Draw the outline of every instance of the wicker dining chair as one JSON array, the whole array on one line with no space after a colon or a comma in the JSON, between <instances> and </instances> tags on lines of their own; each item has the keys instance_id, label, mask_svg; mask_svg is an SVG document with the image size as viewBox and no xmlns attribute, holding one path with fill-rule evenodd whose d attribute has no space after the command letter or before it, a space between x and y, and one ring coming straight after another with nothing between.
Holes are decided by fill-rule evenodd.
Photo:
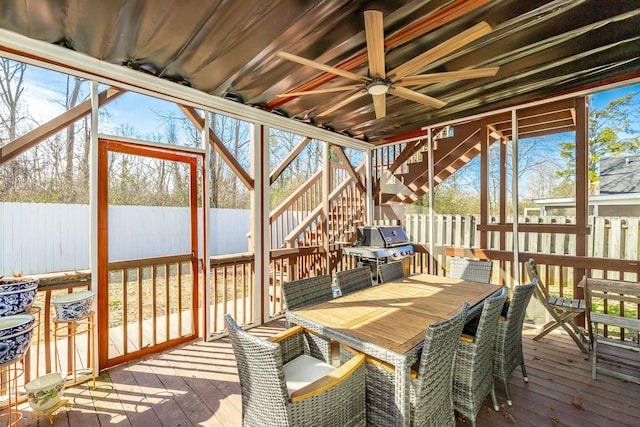
<instances>
[{"instance_id":1,"label":"wicker dining chair","mask_svg":"<svg viewBox=\"0 0 640 427\"><path fill-rule=\"evenodd\" d=\"M372 286L372 282L371 269L367 266L366 266L353 269L342 271L336 273L336 281L340 289L342 295L344 295Z\"/></svg>"},{"instance_id":2,"label":"wicker dining chair","mask_svg":"<svg viewBox=\"0 0 640 427\"><path fill-rule=\"evenodd\" d=\"M488 260L461 258L463 257L451 257L449 261L449 271L448 276L452 278L460 279L484 283L490 283L492 272L492 261Z\"/></svg>"},{"instance_id":3,"label":"wicker dining chair","mask_svg":"<svg viewBox=\"0 0 640 427\"><path fill-rule=\"evenodd\" d=\"M471 420L472 426L475 427L475 419L486 397L490 393L495 412L499 410L497 403L493 379L493 348L498 326L498 319L507 296L507 291L505 287L500 295L486 299L482 311L475 336L462 335L458 342L455 360L453 388L453 400L455 410Z\"/></svg>"},{"instance_id":4,"label":"wicker dining chair","mask_svg":"<svg viewBox=\"0 0 640 427\"><path fill-rule=\"evenodd\" d=\"M455 426L455 416L452 397L453 377L453 370L457 345L470 306L465 303L459 312L451 318L428 327L420 359L417 364L417 372L412 369L410 385L410 425L424 427ZM369 426L389 426L395 424L398 416L395 401L395 371L394 367L370 356L366 356L367 417ZM344 345L341 350L341 358L343 362L358 352Z\"/></svg>"},{"instance_id":5,"label":"wicker dining chair","mask_svg":"<svg viewBox=\"0 0 640 427\"><path fill-rule=\"evenodd\" d=\"M332 298L331 280L329 275L321 275L282 283L282 295L286 309L293 310L304 307L317 304L331 300Z\"/></svg>"},{"instance_id":6,"label":"wicker dining chair","mask_svg":"<svg viewBox=\"0 0 640 427\"><path fill-rule=\"evenodd\" d=\"M381 281L383 283L399 279L405 277L403 265L402 261L394 261L379 265L378 269Z\"/></svg>"},{"instance_id":7,"label":"wicker dining chair","mask_svg":"<svg viewBox=\"0 0 640 427\"><path fill-rule=\"evenodd\" d=\"M294 310L308 306L328 301L333 298L331 286L331 280L329 275L318 276L282 283L282 294L285 306L287 310ZM309 334L307 338L307 345L310 346L312 353L326 361L330 363L332 351L331 340L319 335ZM287 327L291 325L287 321Z\"/></svg>"},{"instance_id":8,"label":"wicker dining chair","mask_svg":"<svg viewBox=\"0 0 640 427\"><path fill-rule=\"evenodd\" d=\"M304 353L305 346L303 328L297 326L287 330L268 341L251 335L239 327L228 313L225 319L237 364L242 402L242 426L247 427L281 426L366 426L365 383L364 354L359 354L337 369Z\"/></svg>"},{"instance_id":9,"label":"wicker dining chair","mask_svg":"<svg viewBox=\"0 0 640 427\"><path fill-rule=\"evenodd\" d=\"M508 405L512 407L512 402L508 389L507 383L509 377L516 367L520 365L525 383L528 381L522 349L522 329L527 307L536 286L535 278L533 283L515 286L514 291L505 316L500 316L498 323L498 327L494 349L493 362L494 377L502 381L504 385Z\"/></svg>"}]
</instances>

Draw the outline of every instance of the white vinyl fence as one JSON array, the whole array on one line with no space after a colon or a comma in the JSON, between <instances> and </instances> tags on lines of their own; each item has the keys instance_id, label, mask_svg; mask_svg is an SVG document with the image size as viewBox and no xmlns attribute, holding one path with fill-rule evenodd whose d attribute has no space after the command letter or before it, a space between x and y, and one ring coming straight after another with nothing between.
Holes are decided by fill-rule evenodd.
<instances>
[{"instance_id":1,"label":"white vinyl fence","mask_svg":"<svg viewBox=\"0 0 640 427\"><path fill-rule=\"evenodd\" d=\"M14 274L31 274L89 269L90 217L88 205L42 204L30 203L0 203L0 276L10 276ZM110 206L109 211L109 260L114 261L171 255L188 252L189 244L189 208L133 206ZM210 209L209 248L211 255L239 253L248 251L248 235L250 228L250 210L230 209Z\"/></svg>"}]
</instances>

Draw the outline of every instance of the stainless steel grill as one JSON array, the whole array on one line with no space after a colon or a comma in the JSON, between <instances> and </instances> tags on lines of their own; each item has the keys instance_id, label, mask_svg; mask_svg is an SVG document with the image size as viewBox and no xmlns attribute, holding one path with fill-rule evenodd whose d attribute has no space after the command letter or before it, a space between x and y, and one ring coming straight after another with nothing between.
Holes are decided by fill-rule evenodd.
<instances>
[{"instance_id":1,"label":"stainless steel grill","mask_svg":"<svg viewBox=\"0 0 640 427\"><path fill-rule=\"evenodd\" d=\"M358 265L366 265L370 266L375 277L380 281L379 269L379 265L389 262L399 260L413 256L415 253L414 248L402 226L362 226L357 228L357 240L355 245L343 248L343 254L349 255L355 257Z\"/></svg>"}]
</instances>

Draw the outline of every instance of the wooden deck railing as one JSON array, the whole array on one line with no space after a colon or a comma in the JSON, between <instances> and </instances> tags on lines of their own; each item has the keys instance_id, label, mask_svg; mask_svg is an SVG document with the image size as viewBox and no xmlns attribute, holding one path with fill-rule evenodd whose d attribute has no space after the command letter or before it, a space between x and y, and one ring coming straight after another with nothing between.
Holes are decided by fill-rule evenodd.
<instances>
[{"instance_id":1,"label":"wooden deck railing","mask_svg":"<svg viewBox=\"0 0 640 427\"><path fill-rule=\"evenodd\" d=\"M308 225L319 220L318 210L322 208L322 181L323 171L319 170L303 185L295 191L277 207L273 211L270 216L271 248L275 249L282 248L285 244L292 247L294 242L302 233L292 234L291 230L300 228L303 223ZM330 188L335 188L339 186L349 178L348 172L341 164L331 162L330 167ZM312 245L321 244L319 235L311 236ZM301 227L302 231L313 231L313 227Z\"/></svg>"},{"instance_id":2,"label":"wooden deck railing","mask_svg":"<svg viewBox=\"0 0 640 427\"><path fill-rule=\"evenodd\" d=\"M209 329L214 333L219 333L225 328L223 319L225 314L230 313L239 324L250 324L254 322L253 314L254 303L254 255L248 253L210 257L210 266L211 271L210 286L211 323Z\"/></svg>"},{"instance_id":3,"label":"wooden deck railing","mask_svg":"<svg viewBox=\"0 0 640 427\"><path fill-rule=\"evenodd\" d=\"M524 264L528 259L533 258L536 262L541 280L551 294L569 297L584 298L584 289L578 285L583 276L598 278L619 279L639 284L640 275L640 260L630 260L537 253L527 252L520 252L518 260L520 264L520 282L525 283L529 281ZM448 256L463 256L482 259L490 259L498 263L501 269L509 279L507 283L511 283L511 279L507 272L513 271L513 253L508 251L487 250L464 248L446 248L444 253ZM623 316L630 315L637 318L640 314L640 307L634 307L627 310L626 315L624 310L618 314ZM580 326L586 326L584 316L580 316L576 319ZM605 330L605 336L620 340L620 335L612 336Z\"/></svg>"},{"instance_id":4,"label":"wooden deck railing","mask_svg":"<svg viewBox=\"0 0 640 427\"><path fill-rule=\"evenodd\" d=\"M89 271L81 271L77 272L53 273L32 276L41 279L37 295L33 305L36 309L33 313L36 317L37 327L34 333L31 346L25 355L24 374L21 378L24 385L38 376L53 372L55 368L53 334L53 320L55 316L51 302L53 297L78 290L86 290L90 283L91 277ZM62 346L61 357L60 364L66 367L71 366L72 352L68 351L71 345L71 339L67 339ZM78 352L75 356L80 366L88 366L88 352Z\"/></svg>"}]
</instances>

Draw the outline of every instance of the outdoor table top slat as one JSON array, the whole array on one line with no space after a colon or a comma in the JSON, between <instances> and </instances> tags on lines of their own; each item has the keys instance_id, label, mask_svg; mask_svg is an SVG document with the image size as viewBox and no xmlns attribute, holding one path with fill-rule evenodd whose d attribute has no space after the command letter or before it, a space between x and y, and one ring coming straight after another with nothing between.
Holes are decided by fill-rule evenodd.
<instances>
[{"instance_id":1,"label":"outdoor table top slat","mask_svg":"<svg viewBox=\"0 0 640 427\"><path fill-rule=\"evenodd\" d=\"M428 326L452 317L465 302L475 306L491 295L500 290L500 286L472 282L425 274L419 274L369 288L323 303L293 311L297 315L375 345L403 354L422 342Z\"/></svg>"}]
</instances>

